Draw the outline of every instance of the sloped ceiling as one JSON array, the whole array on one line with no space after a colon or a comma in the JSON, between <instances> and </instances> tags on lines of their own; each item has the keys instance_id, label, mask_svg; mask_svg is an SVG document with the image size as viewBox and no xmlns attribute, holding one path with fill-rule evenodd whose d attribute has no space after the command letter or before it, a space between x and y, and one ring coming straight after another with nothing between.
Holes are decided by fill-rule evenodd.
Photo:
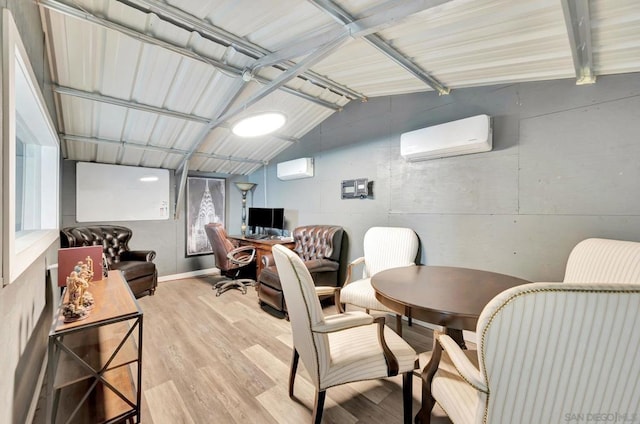
<instances>
[{"instance_id":1,"label":"sloped ceiling","mask_svg":"<svg viewBox=\"0 0 640 424\"><path fill-rule=\"evenodd\" d=\"M73 160L243 175L254 172L345 105L372 97L436 90L443 96L456 88L575 77L577 83L596 83L599 75L640 71L640 3L635 0L441 0L421 1L339 0L38 0L49 53L64 158ZM240 138L231 133L231 126L241 118L263 111L280 111L286 115L288 123L275 134L254 138Z\"/></svg>"}]
</instances>

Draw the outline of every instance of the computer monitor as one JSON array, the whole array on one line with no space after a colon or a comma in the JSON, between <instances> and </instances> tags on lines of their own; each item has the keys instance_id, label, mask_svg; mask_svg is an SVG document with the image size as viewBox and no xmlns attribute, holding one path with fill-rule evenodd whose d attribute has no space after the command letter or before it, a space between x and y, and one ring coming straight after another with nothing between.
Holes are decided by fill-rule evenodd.
<instances>
[{"instance_id":1,"label":"computer monitor","mask_svg":"<svg viewBox=\"0 0 640 424\"><path fill-rule=\"evenodd\" d=\"M248 226L255 228L256 227L279 229L284 229L284 208L256 208L250 207L248 215Z\"/></svg>"},{"instance_id":2,"label":"computer monitor","mask_svg":"<svg viewBox=\"0 0 640 424\"><path fill-rule=\"evenodd\" d=\"M282 208L274 208L273 211L272 220L272 224L271 228L280 229L280 230L284 229L284 209Z\"/></svg>"}]
</instances>

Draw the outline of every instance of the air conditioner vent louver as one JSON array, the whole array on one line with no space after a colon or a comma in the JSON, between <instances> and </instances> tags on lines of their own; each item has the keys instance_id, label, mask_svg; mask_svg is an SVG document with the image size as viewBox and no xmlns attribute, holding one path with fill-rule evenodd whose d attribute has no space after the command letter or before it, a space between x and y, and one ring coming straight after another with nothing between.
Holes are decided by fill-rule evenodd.
<instances>
[{"instance_id":1,"label":"air conditioner vent louver","mask_svg":"<svg viewBox=\"0 0 640 424\"><path fill-rule=\"evenodd\" d=\"M488 115L479 115L401 134L401 156L408 161L418 161L473 153L486 152L492 150L492 137L491 120Z\"/></svg>"}]
</instances>

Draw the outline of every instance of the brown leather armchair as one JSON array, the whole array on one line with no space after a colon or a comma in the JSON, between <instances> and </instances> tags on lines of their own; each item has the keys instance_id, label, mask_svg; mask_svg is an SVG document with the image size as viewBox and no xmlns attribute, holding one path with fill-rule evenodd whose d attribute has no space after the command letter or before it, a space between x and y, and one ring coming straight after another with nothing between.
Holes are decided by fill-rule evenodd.
<instances>
[{"instance_id":1,"label":"brown leather armchair","mask_svg":"<svg viewBox=\"0 0 640 424\"><path fill-rule=\"evenodd\" d=\"M132 236L132 231L126 227L111 225L101 225L99 226L73 227L63 228L60 232L61 248L102 245L109 270L120 270L135 296L141 297L147 294L154 295L157 285L157 270L153 260L157 254L154 250L142 251L133 251L129 249L128 243Z\"/></svg>"},{"instance_id":2,"label":"brown leather armchair","mask_svg":"<svg viewBox=\"0 0 640 424\"><path fill-rule=\"evenodd\" d=\"M340 285L339 277L340 259L343 236L344 232L342 227L326 225L311 225L294 228L292 235L295 243L294 250L303 261L309 271L316 286L327 286L336 287ZM286 315L286 306L278 273L272 255L263 255L262 262L264 267L258 278L258 296L261 306L266 304L277 311Z\"/></svg>"}]
</instances>

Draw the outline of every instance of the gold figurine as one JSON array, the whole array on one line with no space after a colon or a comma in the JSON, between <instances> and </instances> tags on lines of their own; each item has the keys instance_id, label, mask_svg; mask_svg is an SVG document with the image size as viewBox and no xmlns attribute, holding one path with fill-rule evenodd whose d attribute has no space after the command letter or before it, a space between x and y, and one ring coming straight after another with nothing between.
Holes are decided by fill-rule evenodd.
<instances>
[{"instance_id":1,"label":"gold figurine","mask_svg":"<svg viewBox=\"0 0 640 424\"><path fill-rule=\"evenodd\" d=\"M70 322L80 320L86 318L89 312L93 307L95 301L91 293L87 291L90 281L92 281L94 273L93 268L93 260L88 255L85 263L79 261L70 274L66 279L68 295L68 302L63 305L63 314L65 318L65 322Z\"/></svg>"}]
</instances>

